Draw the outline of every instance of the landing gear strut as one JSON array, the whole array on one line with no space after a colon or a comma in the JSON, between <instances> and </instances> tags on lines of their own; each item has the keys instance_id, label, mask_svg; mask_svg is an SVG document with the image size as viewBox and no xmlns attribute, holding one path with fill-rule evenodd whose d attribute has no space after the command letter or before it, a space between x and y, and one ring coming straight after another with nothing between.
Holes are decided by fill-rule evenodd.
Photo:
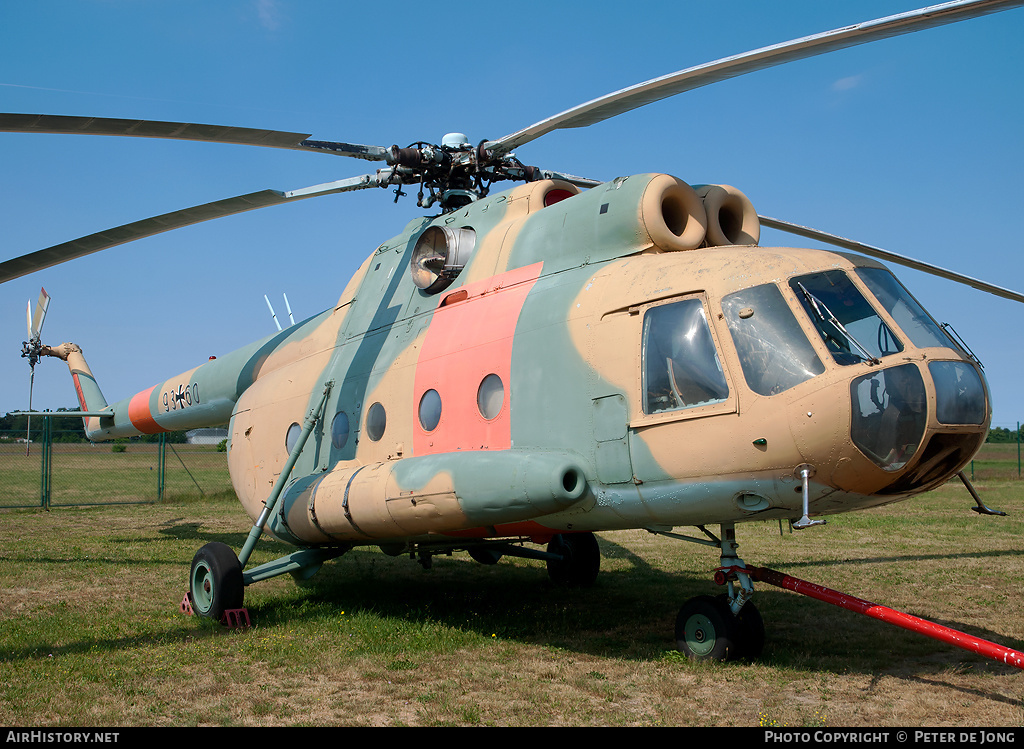
<instances>
[{"instance_id":1,"label":"landing gear strut","mask_svg":"<svg viewBox=\"0 0 1024 749\"><path fill-rule=\"evenodd\" d=\"M720 548L721 565L714 575L716 583L727 586L727 592L716 597L700 596L690 599L678 611L675 628L676 647L692 660L713 660L720 661L758 658L763 650L765 633L762 617L750 599L753 594L753 584L743 561L738 557L734 526L730 524L723 524L720 539L701 526L700 530L707 536L707 540L688 537L662 531L651 531L672 537Z\"/></svg>"},{"instance_id":2,"label":"landing gear strut","mask_svg":"<svg viewBox=\"0 0 1024 749\"><path fill-rule=\"evenodd\" d=\"M678 649L694 660L729 660L759 657L764 643L764 626L760 614L749 600L753 592L752 581L764 582L904 628L1024 670L1024 653L899 611L765 568L746 566L736 554L734 527L730 524L722 524L722 539L716 538L703 527L698 527L710 540L687 537L663 530L647 529L651 532L705 545L718 546L721 550L721 566L715 573L716 583L728 585L728 593L716 597L698 596L686 602L680 610L676 620L675 636Z\"/></svg>"}]
</instances>

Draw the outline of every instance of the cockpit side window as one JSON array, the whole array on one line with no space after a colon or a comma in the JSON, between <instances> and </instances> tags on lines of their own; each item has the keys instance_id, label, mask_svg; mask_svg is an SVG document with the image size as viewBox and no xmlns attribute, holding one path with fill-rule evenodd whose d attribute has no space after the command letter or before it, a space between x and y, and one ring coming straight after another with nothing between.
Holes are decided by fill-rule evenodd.
<instances>
[{"instance_id":1,"label":"cockpit side window","mask_svg":"<svg viewBox=\"0 0 1024 749\"><path fill-rule=\"evenodd\" d=\"M903 351L903 345L845 273L836 269L793 278L790 282L791 288L818 331L823 341L837 363L841 365L850 365L873 360Z\"/></svg>"},{"instance_id":2,"label":"cockpit side window","mask_svg":"<svg viewBox=\"0 0 1024 749\"><path fill-rule=\"evenodd\" d=\"M761 395L774 395L785 391L825 371L824 367L797 321L776 284L764 284L727 295L722 299L722 308L739 357L746 381L751 390Z\"/></svg>"},{"instance_id":3,"label":"cockpit side window","mask_svg":"<svg viewBox=\"0 0 1024 749\"><path fill-rule=\"evenodd\" d=\"M696 297L647 309L644 317L642 362L643 374L643 411L648 414L720 403L728 399L729 390L701 300Z\"/></svg>"}]
</instances>

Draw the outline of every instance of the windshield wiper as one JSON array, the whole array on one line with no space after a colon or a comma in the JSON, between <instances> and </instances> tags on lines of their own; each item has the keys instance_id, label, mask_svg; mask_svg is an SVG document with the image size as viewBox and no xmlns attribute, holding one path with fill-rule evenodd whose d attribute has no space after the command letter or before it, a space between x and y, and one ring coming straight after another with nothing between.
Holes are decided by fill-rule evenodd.
<instances>
[{"instance_id":1,"label":"windshield wiper","mask_svg":"<svg viewBox=\"0 0 1024 749\"><path fill-rule=\"evenodd\" d=\"M799 282L797 284L807 301L821 320L831 325L843 334L849 342L855 346L861 352L862 358L873 364L881 364L880 359L872 355L845 327L824 303L807 290L803 283Z\"/></svg>"}]
</instances>

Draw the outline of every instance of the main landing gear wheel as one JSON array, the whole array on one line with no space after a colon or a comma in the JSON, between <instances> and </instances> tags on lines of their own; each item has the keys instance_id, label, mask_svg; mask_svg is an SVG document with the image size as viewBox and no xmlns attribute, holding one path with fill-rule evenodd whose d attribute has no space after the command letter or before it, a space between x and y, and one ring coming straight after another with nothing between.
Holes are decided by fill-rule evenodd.
<instances>
[{"instance_id":1,"label":"main landing gear wheel","mask_svg":"<svg viewBox=\"0 0 1024 749\"><path fill-rule=\"evenodd\" d=\"M203 617L220 620L226 610L241 608L244 594L244 587L241 566L235 553L225 544L218 542L211 542L199 549L194 558L191 566L189 591L194 611Z\"/></svg>"},{"instance_id":2,"label":"main landing gear wheel","mask_svg":"<svg viewBox=\"0 0 1024 749\"><path fill-rule=\"evenodd\" d=\"M598 543L592 532L573 534L560 534L553 537L547 547L549 553L560 555L562 559L558 561L548 560L547 567L550 579L557 584L570 587L587 587L594 583L598 574L600 565L600 551Z\"/></svg>"},{"instance_id":3,"label":"main landing gear wheel","mask_svg":"<svg viewBox=\"0 0 1024 749\"><path fill-rule=\"evenodd\" d=\"M492 549L472 547L467 551L470 557L479 563L486 565L493 565L498 563L504 555Z\"/></svg>"}]
</instances>

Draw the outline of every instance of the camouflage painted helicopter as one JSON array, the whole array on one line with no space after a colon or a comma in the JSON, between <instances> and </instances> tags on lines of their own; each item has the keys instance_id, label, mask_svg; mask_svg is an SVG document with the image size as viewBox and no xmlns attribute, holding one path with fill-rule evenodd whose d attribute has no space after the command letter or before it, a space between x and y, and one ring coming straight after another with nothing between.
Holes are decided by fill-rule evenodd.
<instances>
[{"instance_id":1,"label":"camouflage painted helicopter","mask_svg":"<svg viewBox=\"0 0 1024 749\"><path fill-rule=\"evenodd\" d=\"M726 185L696 186L664 174L638 174L604 183L524 165L512 151L553 130L590 125L662 98L791 60L1020 6L1024 1L973 0L935 6L788 42L682 71L604 96L494 141L473 145L459 133L405 148L316 141L303 134L179 123L13 114L0 115L0 130L185 139L312 151L386 163L373 173L290 192L266 190L151 218L0 263L0 282L158 232L257 208L368 187L418 186L418 206L439 213L416 219L370 254L330 309L220 358L213 359L117 403L107 404L77 344L45 346L31 316L25 357L60 357L70 368L88 438L99 440L230 423L228 464L234 489L254 525L239 554L218 541L200 548L191 565L188 601L198 614L216 619L242 606L245 586L280 574L309 577L326 562L361 544L412 555L427 566L433 555L461 551L488 565L507 555L544 559L553 580L570 586L594 583L601 562L595 531L638 528L719 548L726 595L691 599L678 612L675 637L681 650L699 659L758 655L765 629L752 600L754 579L737 552L735 526L745 521L779 519L799 529L823 523L822 517L907 499L959 475L985 439L992 414L984 375L969 349L937 324L876 257L937 274L1021 302L1020 294L860 243L758 215L742 192ZM762 225L830 243L859 254L757 246ZM253 547L264 532L299 548L281 559L246 570ZM524 184L492 195L491 184L507 180ZM678 526L696 526L704 537L676 534Z\"/></svg>"}]
</instances>

